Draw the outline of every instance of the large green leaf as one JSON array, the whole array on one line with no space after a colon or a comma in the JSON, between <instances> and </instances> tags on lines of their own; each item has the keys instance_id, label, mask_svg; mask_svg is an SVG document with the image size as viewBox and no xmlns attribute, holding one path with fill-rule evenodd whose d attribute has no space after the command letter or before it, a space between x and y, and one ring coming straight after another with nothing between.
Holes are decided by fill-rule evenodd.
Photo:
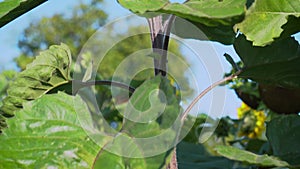
<instances>
[{"instance_id":1,"label":"large green leaf","mask_svg":"<svg viewBox=\"0 0 300 169\"><path fill-rule=\"evenodd\" d=\"M74 104L80 105L85 112L89 113L87 108L83 101L79 97L75 97L62 93L57 93L59 94L46 95L32 102L26 103L21 111L17 113L15 117L7 120L8 127L0 136L0 168L90 168L100 148L87 135L81 126L74 108Z\"/></svg>"},{"instance_id":2,"label":"large green leaf","mask_svg":"<svg viewBox=\"0 0 300 169\"><path fill-rule=\"evenodd\" d=\"M97 137L93 137L96 142L103 145L97 156L97 159L94 164L94 168L100 168L104 166L107 166L111 168L146 168L153 169L165 167L169 162L172 155L169 150L175 146L174 140L176 140L176 135L174 130L176 130L180 123L177 121L177 126L173 127L174 117L175 115L175 121L178 114L178 110L169 111L166 107L179 107L178 101L174 94L174 89L166 78L159 76L157 76L152 79L147 80L140 86L135 91L126 105L126 108L119 109L123 115L123 124L120 132L113 134L115 137L104 145L101 141L98 141ZM99 134L105 129L100 129ZM157 120L158 116L162 119Z\"/></svg>"},{"instance_id":3,"label":"large green leaf","mask_svg":"<svg viewBox=\"0 0 300 169\"><path fill-rule=\"evenodd\" d=\"M148 11L156 11L160 9L168 3L168 0L118 0L119 3L124 7L130 10L135 13L139 13L142 14Z\"/></svg>"},{"instance_id":4,"label":"large green leaf","mask_svg":"<svg viewBox=\"0 0 300 169\"><path fill-rule=\"evenodd\" d=\"M280 36L283 31L282 26L287 23L289 15L290 16L300 17L300 0L278 0L274 1L270 0L256 0L254 3L246 13L246 17L244 21L237 25L237 27L242 33L246 35L248 40L253 41L254 46L263 46L272 42L276 38ZM300 29L298 25L298 31Z\"/></svg>"},{"instance_id":5,"label":"large green leaf","mask_svg":"<svg viewBox=\"0 0 300 169\"><path fill-rule=\"evenodd\" d=\"M47 1L48 0L5 0L2 2L0 2L0 28L21 15L27 12L41 4Z\"/></svg>"},{"instance_id":6,"label":"large green leaf","mask_svg":"<svg viewBox=\"0 0 300 169\"><path fill-rule=\"evenodd\" d=\"M194 22L186 20L184 20L180 18L176 18L173 25L171 33L183 38L193 39L206 40L216 41L224 44L227 45L233 44L234 40L235 40L236 34L233 29L233 25L229 25L209 26L205 25L198 22Z\"/></svg>"},{"instance_id":7,"label":"large green leaf","mask_svg":"<svg viewBox=\"0 0 300 169\"><path fill-rule=\"evenodd\" d=\"M87 106L79 96L75 97L60 92L57 94L45 95L31 102L27 102L22 110L16 114L14 118L7 120L8 127L0 137L0 168L78 168L89 168L93 167L98 168L130 168L134 169L141 168L148 168L153 169L160 168L164 168L170 160L171 152L166 152L153 157L143 158L130 158L119 156L110 152L106 151L104 147L100 148L88 135L78 118L83 116L78 116L77 111L81 111L80 113L86 114L85 118L91 118L90 113ZM122 134L122 140L117 136L112 142L110 137L101 136L106 146L110 145L115 147L111 149L120 149L123 151L129 151L136 154L142 155L143 150L138 148L132 139L127 136L131 144L124 144L124 138L126 135Z\"/></svg>"},{"instance_id":8,"label":"large green leaf","mask_svg":"<svg viewBox=\"0 0 300 169\"><path fill-rule=\"evenodd\" d=\"M204 33L208 40L215 41L222 43L222 44L229 45L233 44L236 36L236 34L233 29L233 25L225 26L222 25L218 26L214 26L212 27L204 25L205 24L196 23L196 25L200 31L201 30ZM200 38L199 38L200 40L202 39Z\"/></svg>"},{"instance_id":9,"label":"large green leaf","mask_svg":"<svg viewBox=\"0 0 300 169\"><path fill-rule=\"evenodd\" d=\"M156 151L153 149L148 149L152 147L146 145L148 144L157 144L154 142L147 142L146 138L142 144L135 138L126 134L122 132L117 134L112 141L106 143L101 149L98 154L95 162L93 167L99 169L104 167L109 168L132 169L141 169L145 168L150 169L166 168L166 166L170 161L172 154L170 151L165 151L158 153L149 154L149 151ZM146 131L147 133L151 133L151 131ZM163 142L159 142L157 143L163 144ZM139 130L143 133L145 131ZM155 147L156 145L152 146ZM159 147L159 145L156 146Z\"/></svg>"},{"instance_id":10,"label":"large green leaf","mask_svg":"<svg viewBox=\"0 0 300 169\"><path fill-rule=\"evenodd\" d=\"M246 40L244 36L240 35L236 40L234 44L234 48L243 62L245 66L244 70L239 76L243 78L249 78L258 82L282 86L288 88L299 88L300 86L300 50L298 42L293 38L289 37L275 42L265 47L256 47L252 46L251 42Z\"/></svg>"},{"instance_id":11,"label":"large green leaf","mask_svg":"<svg viewBox=\"0 0 300 169\"><path fill-rule=\"evenodd\" d=\"M211 156L209 154L202 145L198 144L193 144L185 142L182 142L177 145L176 153L177 155L178 168L183 169L201 168L206 169L218 169L229 168L233 168L233 161L227 159L223 157L219 157Z\"/></svg>"},{"instance_id":12,"label":"large green leaf","mask_svg":"<svg viewBox=\"0 0 300 169\"><path fill-rule=\"evenodd\" d=\"M288 17L288 22L280 28L284 29L283 30L283 31L280 36L280 40L282 38L290 37L290 36L295 34L299 32L300 32L300 26L299 28L300 22L300 17L296 17L292 15Z\"/></svg>"},{"instance_id":13,"label":"large green leaf","mask_svg":"<svg viewBox=\"0 0 300 169\"><path fill-rule=\"evenodd\" d=\"M182 4L176 3L171 3L167 0L123 0L118 0L119 3L125 7L136 13L142 14L147 11L156 12L164 12L178 16L192 21L197 22L204 24L208 26L227 25L231 25L236 23L242 19L245 12L246 0L221 0L223 1L217 0L204 1L196 0L189 0Z\"/></svg>"},{"instance_id":14,"label":"large green leaf","mask_svg":"<svg viewBox=\"0 0 300 169\"><path fill-rule=\"evenodd\" d=\"M280 116L273 119L268 123L267 122L267 127L266 134L271 146L273 150L274 155L278 156L282 159L287 161L288 162L292 165L296 165L300 166L300 149L297 147L300 147L300 141L299 143L300 137L300 116L298 115L289 115L287 116Z\"/></svg>"},{"instance_id":15,"label":"large green leaf","mask_svg":"<svg viewBox=\"0 0 300 169\"><path fill-rule=\"evenodd\" d=\"M147 122L151 120L155 120L160 114L161 110L165 108L166 103L162 102L162 100L166 100L165 96L160 92L159 91L159 86L161 81L161 77L158 76L153 79L147 81L137 88L133 95L131 97L125 111L125 115L127 119L131 119L133 121L143 122Z\"/></svg>"},{"instance_id":16,"label":"large green leaf","mask_svg":"<svg viewBox=\"0 0 300 169\"><path fill-rule=\"evenodd\" d=\"M242 19L245 12L246 0L217 0L203 1L205 0L189 0L183 4L175 3L170 3L162 8L161 11L169 13L192 21L201 23L210 26L227 25L231 25L238 22Z\"/></svg>"},{"instance_id":17,"label":"large green leaf","mask_svg":"<svg viewBox=\"0 0 300 169\"><path fill-rule=\"evenodd\" d=\"M135 142L139 147L143 147L142 149L142 153L147 156L159 154L168 150L175 145L174 141L176 140L176 131L178 131L181 124L179 114L180 116L181 109L179 105L179 101L176 97L174 87L170 83L168 79L161 76L157 76L152 79L146 81L138 88L136 90L130 99L124 114L123 122L122 131L127 136L134 138L138 138ZM131 141L128 141L128 144L131 144Z\"/></svg>"},{"instance_id":18,"label":"large green leaf","mask_svg":"<svg viewBox=\"0 0 300 169\"><path fill-rule=\"evenodd\" d=\"M235 37L235 33L233 27L236 23L240 22L244 17L245 10L246 6L246 0L238 0L240 1L232 0L213 0L209 1L189 0L182 4L159 0L154 2L146 0L119 0L120 4L136 13L142 14L148 11L155 12L159 12L173 14L179 17L186 19L192 23L185 23L188 21L180 19L176 19L174 25L175 29L172 33L184 38L190 38L204 40L210 40L217 41L224 44L228 45L233 43ZM195 26L191 25L194 24Z\"/></svg>"},{"instance_id":19,"label":"large green leaf","mask_svg":"<svg viewBox=\"0 0 300 169\"><path fill-rule=\"evenodd\" d=\"M275 157L266 155L258 155L248 151L243 150L230 146L217 146L216 149L217 153L229 159L237 161L244 162L255 165L264 166L268 166L285 167L290 165L287 162L283 161L280 160Z\"/></svg>"},{"instance_id":20,"label":"large green leaf","mask_svg":"<svg viewBox=\"0 0 300 169\"><path fill-rule=\"evenodd\" d=\"M62 44L59 46L55 45L50 47L50 49L40 53L32 63L27 66L26 70L20 73L16 78L9 86L7 90L7 97L3 100L3 104L0 109L0 113L4 116L9 117L13 116L15 111L22 109L23 103L33 100L47 93L60 86L70 83L70 72L71 56L69 48L66 45Z\"/></svg>"},{"instance_id":21,"label":"large green leaf","mask_svg":"<svg viewBox=\"0 0 300 169\"><path fill-rule=\"evenodd\" d=\"M128 129L129 131L133 131L131 125L149 125L153 127L149 122L153 122L154 125L157 121L161 127L166 128L170 127L174 122L178 116L180 112L179 100L177 98L175 94L175 88L170 84L169 80L161 76L157 76L152 79L146 81L138 88L136 90L130 99L124 114L126 118L124 118L124 124L123 128L124 130ZM140 134L139 132L136 134Z\"/></svg>"}]
</instances>

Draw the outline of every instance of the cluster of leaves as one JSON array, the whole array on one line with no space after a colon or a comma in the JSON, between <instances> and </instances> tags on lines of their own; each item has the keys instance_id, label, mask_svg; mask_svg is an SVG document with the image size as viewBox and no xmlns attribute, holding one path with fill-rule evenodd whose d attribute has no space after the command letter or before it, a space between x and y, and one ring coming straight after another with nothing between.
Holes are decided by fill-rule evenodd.
<instances>
[{"instance_id":1,"label":"cluster of leaves","mask_svg":"<svg viewBox=\"0 0 300 169\"><path fill-rule=\"evenodd\" d=\"M128 33L133 32L142 32L143 27L130 27L127 33L115 35L114 29L109 30L105 33L106 37L102 37L102 39L90 38L102 26L106 23L107 15L102 9L102 0L93 0L87 4L83 3L75 7L72 11L70 15L66 16L62 14L57 14L49 18L43 18L38 22L31 23L29 27L25 29L21 39L19 41L19 47L22 53L20 56L15 59L18 66L21 70L25 70L27 64L31 63L38 54L50 45L59 44L62 42L69 46L72 57L72 62L75 62L84 44L88 41L96 46L99 44L107 43L116 39L125 39L114 45L113 49L110 49L100 64L97 73L96 80L111 80L115 70L125 57L141 49L151 48L151 45L148 34L143 34L127 37ZM118 113L111 98L112 98L110 90L107 86L96 86L95 89L98 105L106 120L113 122L119 122L123 119ZM150 70L142 72L132 80L131 86L136 87L140 85L145 80L149 78ZM182 57L179 51L179 44L171 42L169 48L170 51L178 56ZM88 53L85 53L82 61L83 69L86 69L90 62ZM171 68L175 75L175 76L180 77L184 80L186 79L181 73L185 71L184 69ZM193 91L187 86L182 86L182 92L184 92L188 95ZM92 48L89 52L93 54L97 54L103 48ZM138 41L141 43L133 43Z\"/></svg>"},{"instance_id":2,"label":"cluster of leaves","mask_svg":"<svg viewBox=\"0 0 300 169\"><path fill-rule=\"evenodd\" d=\"M148 80L143 79L136 83L137 89L128 101L133 108L129 106L124 110L124 114L136 120L122 119L122 127L117 136L101 136L101 145L94 143L95 139L88 134L78 118L78 109L84 114L87 119L94 119L89 106L79 95L75 96L67 95L70 93L72 54L76 56L85 41L96 28L87 29L87 34L70 39L71 49L65 45L53 46L48 50L42 53L30 64L26 68L19 63L25 71L18 74L7 89L7 96L1 103L1 127L6 127L2 117L16 116L7 121L7 127L0 136L0 168L59 168L70 166L77 168L100 168L104 165L109 168L166 168L169 164L174 152L168 151L152 157L142 158L131 158L119 156L109 152L107 148L113 145L120 151L128 151L138 155L147 154L132 138L149 137L156 136L163 132L168 132L165 136L165 143L176 136L176 127L168 130L181 112L180 101L176 95L176 91L168 79L157 76ZM244 64L239 75L241 84L234 87L241 98L264 103L275 112L289 114L299 112L299 94L296 94L293 110L279 110L271 104L270 98L282 98L274 91L270 97L267 91L279 89L279 93L299 91L300 86L299 67L300 62L299 43L290 35L299 32L299 28L300 6L300 0L281 0L277 1L259 0L215 0L209 1L189 0L182 4L176 3L171 3L167 0L119 0L120 4L134 12L143 15L147 12L162 12L176 15L192 22L206 34L208 39L226 44L232 44ZM188 117L186 121L196 122L183 142L179 143L176 149L176 157L179 168L232 168L238 164L243 168L256 167L299 167L300 153L298 147L300 120L299 115L279 115L271 118L266 127L266 140L248 139L255 136L248 132L250 124L246 119L259 119L255 112L247 110L248 114L241 116L240 121L233 121L228 118L222 118L214 136L222 140L221 146L217 146L211 151L208 145L198 144L198 134L208 117ZM44 1L29 1L12 0L0 2L0 23L4 24ZM60 41L48 41L50 33L45 31L35 45L31 40L20 41L20 47L25 51L26 55L36 55L37 49L63 41L68 32L63 32ZM87 6L81 6L79 11L83 12L88 11L96 18L90 23L83 17L77 20L89 25L96 22L100 27L104 22L105 14ZM133 121L138 120L157 117L162 111L152 106L153 101L156 105L165 104L165 109L161 117L148 123L138 123ZM181 34L182 30L181 24L175 21L175 35L203 40L203 36ZM152 90L162 90L166 95L167 101L159 93L154 93L157 99L151 100L147 96L153 95ZM246 132L246 140L229 139L237 135L238 131ZM68 25L63 17L58 15L54 17L55 21ZM5 81L15 77L5 74L1 92L7 85ZM162 149L162 145L150 145L151 150ZM128 46L121 44L121 49L127 52ZM44 22L55 27L55 23L44 20ZM236 39L237 29L242 33ZM142 114L129 114L137 110ZM42 24L33 26L35 31ZM251 125L250 129L255 132L255 126ZM286 107L290 107L290 102L284 103ZM94 6L100 1L91 1ZM265 145L269 145L269 150L264 150ZM236 142L242 149L236 149ZM128 144L124 147L124 137ZM259 109L256 102L253 107ZM247 130L241 130L246 124ZM74 17L81 13L74 12ZM76 19L73 24L78 27ZM224 157L216 157L212 154L218 155ZM256 90L249 90L250 86ZM137 37L143 39L147 36ZM111 55L115 55L114 50Z\"/></svg>"},{"instance_id":3,"label":"cluster of leaves","mask_svg":"<svg viewBox=\"0 0 300 169\"><path fill-rule=\"evenodd\" d=\"M245 169L250 168L257 168L264 167L268 168L279 167L277 168L284 167L295 168L299 167L297 161L299 158L298 150L293 147L298 145L298 143L299 115L278 116L267 122L266 129L266 139L264 133L257 134L255 130L251 131L257 136L249 135L249 131L245 132L245 129L249 128L249 123L262 123L259 119L253 121L248 119L253 115L251 114L245 114L250 112L248 110L257 111L245 106L241 106L240 112L243 112L244 116L237 120L230 119L229 117L223 117L220 121L220 123L216 123L212 118L207 125L207 115L203 115L199 116L189 134L177 147L177 157L180 168L196 168L200 167L207 168L232 168L236 167ZM203 144L199 144L198 139L202 128L208 126L212 127L217 124L217 128L210 140ZM226 157L224 158L219 157L220 155Z\"/></svg>"},{"instance_id":4,"label":"cluster of leaves","mask_svg":"<svg viewBox=\"0 0 300 169\"><path fill-rule=\"evenodd\" d=\"M232 88L234 88L239 97L254 109L261 109L267 107L269 116L272 112L284 114L296 114L300 112L299 93L300 86L299 66L300 62L299 44L291 35L300 31L299 26L300 1L287 0L277 1L260 0L250 1L223 0L208 1L190 0L181 4L177 3L171 3L167 0L147 1L135 1L119 0L119 3L133 12L141 15L147 12L159 12L172 14L190 21L202 31L208 37L204 38L199 35L183 33L183 23L174 24L175 34L184 38L190 38L203 40L207 39L225 44L232 44L242 63L242 68L238 67L236 63L230 62L235 69L240 69L239 79L234 81ZM295 167L300 164L294 160L299 158L297 152L292 148L296 143L297 138L290 136L281 137L281 141L275 132L292 130L298 126L289 120L299 121L299 115L292 115L290 116L279 116L275 118L270 116L270 121L266 127L267 140L273 152L263 152L265 153L272 154L288 162L277 161L265 155L260 157L253 154L244 152L230 147L217 148L218 154L233 160L246 162L246 163L258 166L276 166L281 167L291 165ZM260 111L250 111L249 116L245 116L242 125L245 126L250 125L243 131L248 136L256 136L248 130L257 130L257 135L260 128L251 124L252 119L257 119ZM288 125L282 127L273 125L283 121ZM285 148L275 153L279 145ZM284 137L293 138L283 143ZM286 154L286 158L282 158L281 153ZM287 148L294 158L288 155ZM257 148L262 146L256 143Z\"/></svg>"},{"instance_id":5,"label":"cluster of leaves","mask_svg":"<svg viewBox=\"0 0 300 169\"><path fill-rule=\"evenodd\" d=\"M247 36L248 40L253 41L254 46L264 46L272 42L282 34L286 37L299 31L299 27L294 26L294 24L300 22L294 17L299 17L299 1L283 0L274 2L270 2L267 0L260 0L258 1L248 0L237 1L235 0L209 1L189 0L182 4L176 3L171 3L167 0L156 0L152 1L142 0L138 1L132 0L119 0L119 3L125 7L135 13L142 14L146 12L159 12L173 14L180 17L205 26L211 30L211 34L216 36L212 39L222 42L224 41L233 43L235 34L232 29L233 26ZM222 38L226 37L224 33L228 33L226 40L213 39L223 34ZM229 32L228 26L232 28ZM284 29L280 28L284 25Z\"/></svg>"},{"instance_id":6,"label":"cluster of leaves","mask_svg":"<svg viewBox=\"0 0 300 169\"><path fill-rule=\"evenodd\" d=\"M137 168L160 168L163 164L165 160L170 158L172 154L168 152L159 155L155 157L142 159L131 159L114 155L105 150L105 147L101 147L93 142L92 138L86 134L75 116L77 112L75 112L73 104L83 106L78 109L83 109L85 114L90 114L92 119L100 125L91 110L86 108L86 102L79 98L64 94L65 93L71 94L72 87L71 85L72 58L78 54L80 49L89 36L97 29L93 23L93 19L86 15L90 14L103 21L105 19L93 14L93 11L86 6L81 5L80 8L74 11L74 16L69 20L60 15L57 15L50 19L43 19L39 24L33 24L25 32L25 36L20 40L19 45L23 53L20 57L16 59L18 65L23 71L17 75L16 79L10 83L10 87L6 90L8 95L3 103L1 113L7 117L15 116L3 127L7 127L2 135L2 152L9 152L7 157L1 152L2 168L32 168L37 167L41 168L74 166L77 168L89 168L103 165L103 163L110 168L124 167ZM165 116L159 119L160 123L154 121L153 123L145 125L131 122L124 122L123 129L124 135L133 135L138 137L157 135L162 130L166 130L172 124L173 114L177 115L180 108L176 107L173 108L172 104L179 106L178 101L178 97L173 94L174 89L170 85L169 81L160 77L145 82L145 87L141 86L132 97L133 100L143 94L148 95L151 89L159 89L168 92L173 101L169 101ZM129 38L116 45L107 55L110 60L104 60L98 71L101 72L101 78L111 79L114 69L125 56L139 49L149 48L150 44L148 39L148 35L144 34ZM119 114L112 105L108 105L110 98L106 88L101 86L97 87L97 98L99 101L99 106L103 113L105 119L109 122L122 124L122 118L118 118ZM68 32L74 30L74 27L81 27L77 21L85 22L81 24L91 25L91 31L80 31L78 38L72 39ZM40 53L37 57L33 58L43 47L66 40L67 44L71 46L70 48L63 44L59 46L52 46L47 50ZM150 77L140 76L136 78L134 86L139 86ZM179 56L178 48L178 44L171 42L170 49ZM37 130L25 142L22 138L30 133L30 130ZM64 31L59 31L63 25L73 25L73 27ZM60 33L54 37L49 35L51 30L55 30ZM144 109L140 102L134 101L133 105ZM38 153L45 157L41 159L35 157ZM22 156L23 152L28 148L27 156ZM132 45L132 41L145 42ZM48 136L41 136L50 131L52 133ZM39 29L46 24L49 25L47 28ZM183 70L178 69L177 74L180 75ZM81 142L87 143L79 147L78 146ZM58 91L64 91L64 93L54 94ZM76 14L85 14L81 17ZM19 154L13 152L20 150ZM41 116L36 116L40 111ZM131 28L132 31L139 28ZM57 106L56 102L62 103ZM74 41L79 38L81 41ZM56 104L53 108L50 105ZM12 146L18 143L19 146ZM85 7L87 11L82 11ZM82 66L86 68L84 62ZM153 88L148 88L149 84ZM19 138L11 139L16 136ZM153 125L157 127L152 129ZM136 150L137 153L142 150ZM14 159L13 163L10 159ZM63 114L67 112L66 116Z\"/></svg>"},{"instance_id":7,"label":"cluster of leaves","mask_svg":"<svg viewBox=\"0 0 300 169\"><path fill-rule=\"evenodd\" d=\"M119 3L133 12L139 14L143 14L147 12L159 12L172 14L190 21L209 37L204 38L198 34L190 35L186 33L182 34L184 27L179 23L174 25L175 32L171 32L179 36L188 36L183 38L207 39L220 42L224 44L233 44L236 51L240 57L244 65L243 70L239 77L247 79L251 79L259 83L276 85L287 88L299 88L299 61L300 54L298 49L299 45L297 41L290 36L300 31L299 26L295 26L299 21L300 1L285 0L273 2L266 0L249 1L223 0L206 1L190 0L182 4L176 3L171 3L167 0L147 1L146 0L137 2L132 0L119 0ZM237 30L242 33L236 38L237 34Z\"/></svg>"},{"instance_id":8,"label":"cluster of leaves","mask_svg":"<svg viewBox=\"0 0 300 169\"><path fill-rule=\"evenodd\" d=\"M49 92L55 88L67 83L69 83L70 78L71 56L70 51L67 46L63 45L61 47L53 46L47 51L42 52L36 59L35 61L28 65L26 70L17 75L16 79L12 82L7 90L7 97L3 101L3 105L0 109L2 115L8 117L13 116L15 112L22 109L24 103L29 101L34 100L44 94Z\"/></svg>"},{"instance_id":9,"label":"cluster of leaves","mask_svg":"<svg viewBox=\"0 0 300 169\"><path fill-rule=\"evenodd\" d=\"M8 121L8 129L5 129L1 137L1 151L10 153L1 153L1 168L11 168L20 167L24 168L39 167L50 167L75 166L81 168L88 168L96 165L107 164L113 168L129 166L133 168L137 166L144 168L158 168L163 163L164 159L169 158L170 152L163 153L154 157L142 159L130 159L117 156L106 151L104 147L99 147L87 133L77 117L78 113L76 110L80 109L82 114L88 119L91 114L85 102L78 96L73 96L62 93L47 95L46 94L63 85L69 82L71 57L70 51L65 44L58 46L53 46L48 50L43 52L21 73L20 73L9 87L7 91L15 91L15 93L9 92L1 108L4 115L11 113L16 113L15 117ZM141 101L138 99L142 96L148 96L150 92L155 89L161 89L164 93L168 93L168 101L166 111L160 119L161 123L154 121L151 123L138 123L127 120L123 121L123 128L121 133L128 138L133 137L150 137L166 131L173 136L176 131L167 131L168 126L172 125L174 118L178 115L180 108L173 107L179 104L173 88L167 79L158 76L153 79L147 81L139 87L128 101L139 110L147 112L150 103L146 97ZM106 144L121 144L115 146L122 147L123 143L114 143L115 139L111 140L111 137L104 138ZM152 108L151 114L155 116L162 110L156 108L156 113ZM21 87L27 88L22 90L18 90L18 84L23 84ZM59 90L64 91L72 86L65 86ZM36 158L37 153L41 154L41 159ZM134 118L145 118L145 116L138 116ZM22 98L32 96L28 100ZM13 155L16 161L11 161ZM22 100L15 104L15 100ZM133 152L143 151L138 149ZM127 112L131 112L130 106ZM130 144L135 144L132 140Z\"/></svg>"}]
</instances>

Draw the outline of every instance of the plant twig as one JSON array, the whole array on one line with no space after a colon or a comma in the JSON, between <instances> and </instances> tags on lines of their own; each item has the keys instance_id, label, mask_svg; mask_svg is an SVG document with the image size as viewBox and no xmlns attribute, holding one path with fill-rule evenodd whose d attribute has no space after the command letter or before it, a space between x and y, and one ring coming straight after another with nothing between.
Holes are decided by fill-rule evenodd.
<instances>
[{"instance_id":1,"label":"plant twig","mask_svg":"<svg viewBox=\"0 0 300 169\"><path fill-rule=\"evenodd\" d=\"M74 92L72 93L77 94L79 90L80 89L84 87L88 87L92 86L99 85L113 86L121 88L126 89L131 93L134 93L135 89L135 88L132 87L123 83L118 82L114 81L102 80L98 80L96 81L90 81L86 82L78 81L73 81L71 82L75 84L75 86L79 86L72 91Z\"/></svg>"},{"instance_id":2,"label":"plant twig","mask_svg":"<svg viewBox=\"0 0 300 169\"><path fill-rule=\"evenodd\" d=\"M181 122L183 123L188 114L198 101L210 91L214 88L224 83L237 77L241 72L241 70L235 73L230 76L226 77L223 79L214 83L200 93L192 102L187 108L184 112L181 117Z\"/></svg>"},{"instance_id":3,"label":"plant twig","mask_svg":"<svg viewBox=\"0 0 300 169\"><path fill-rule=\"evenodd\" d=\"M167 165L166 169L178 169L178 164L177 160L176 147L174 147L173 152L173 154L169 164Z\"/></svg>"}]
</instances>

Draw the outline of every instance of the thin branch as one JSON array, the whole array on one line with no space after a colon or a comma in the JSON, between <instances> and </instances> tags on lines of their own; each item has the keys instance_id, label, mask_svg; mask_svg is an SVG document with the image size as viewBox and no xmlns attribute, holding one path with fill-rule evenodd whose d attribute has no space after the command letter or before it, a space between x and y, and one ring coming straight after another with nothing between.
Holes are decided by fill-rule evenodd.
<instances>
[{"instance_id":1,"label":"thin branch","mask_svg":"<svg viewBox=\"0 0 300 169\"><path fill-rule=\"evenodd\" d=\"M169 164L167 165L166 169L178 169L177 155L176 151L176 147L174 147L173 151L173 155L171 159Z\"/></svg>"},{"instance_id":2,"label":"thin branch","mask_svg":"<svg viewBox=\"0 0 300 169\"><path fill-rule=\"evenodd\" d=\"M183 123L188 114L198 101L210 91L214 88L224 83L237 77L241 72L242 71L239 71L234 74L232 74L232 75L221 80L214 83L210 86L201 92L192 102L184 112L181 117L181 122Z\"/></svg>"},{"instance_id":3,"label":"thin branch","mask_svg":"<svg viewBox=\"0 0 300 169\"><path fill-rule=\"evenodd\" d=\"M99 80L97 81L82 82L80 81L72 81L72 83L75 83L75 86L79 86L78 87L74 89L73 93L76 94L78 93L79 89L86 87L94 86L96 85L100 85L113 86L121 88L126 89L131 93L134 93L135 90L136 89L130 86L119 82L104 80Z\"/></svg>"}]
</instances>

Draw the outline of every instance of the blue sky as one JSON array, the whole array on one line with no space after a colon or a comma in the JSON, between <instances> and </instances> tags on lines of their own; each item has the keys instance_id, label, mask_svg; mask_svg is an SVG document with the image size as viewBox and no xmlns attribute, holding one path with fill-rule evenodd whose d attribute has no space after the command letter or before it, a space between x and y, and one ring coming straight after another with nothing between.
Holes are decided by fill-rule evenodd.
<instances>
[{"instance_id":1,"label":"blue sky","mask_svg":"<svg viewBox=\"0 0 300 169\"><path fill-rule=\"evenodd\" d=\"M68 14L72 8L81 2L88 2L88 0L50 0L15 20L0 29L0 71L4 69L15 69L16 67L13 62L13 58L19 55L19 50L17 46L18 40L22 35L22 31L32 22L36 22L43 17L49 17L57 13L61 13ZM225 71L229 71L230 67L228 63L223 59L219 59L220 61L221 68L223 72L208 72L203 66L208 63L212 68L214 63L210 63L209 58L211 53L214 52L221 57L225 52L231 54L236 60L237 57L231 46L225 46L215 43L207 45L202 42L190 41L196 50L201 48L196 45L201 45L203 49L211 47L215 49L207 50L204 54L203 61L207 63L192 64L192 68L193 72L199 72L199 77L203 77L200 79L198 79L200 86L200 90L201 90L207 87L213 82L217 80L222 78L224 70ZM122 7L114 0L104 0L103 6L103 10L107 12L109 17L108 22L132 13ZM226 89L226 97L224 111L225 115L229 115L236 118L236 108L240 106L241 103L232 90ZM213 107L217 107L224 104L223 103L222 99L218 99L218 96L212 99L213 95L212 93L206 96L198 105L201 112L209 112ZM181 51L188 56L192 54L188 50ZM213 74L211 73L215 73L214 78L209 79L209 74ZM192 63L194 62L193 58L186 58ZM219 88L213 91L218 95ZM181 0L176 0L176 2L184 2Z\"/></svg>"}]
</instances>

